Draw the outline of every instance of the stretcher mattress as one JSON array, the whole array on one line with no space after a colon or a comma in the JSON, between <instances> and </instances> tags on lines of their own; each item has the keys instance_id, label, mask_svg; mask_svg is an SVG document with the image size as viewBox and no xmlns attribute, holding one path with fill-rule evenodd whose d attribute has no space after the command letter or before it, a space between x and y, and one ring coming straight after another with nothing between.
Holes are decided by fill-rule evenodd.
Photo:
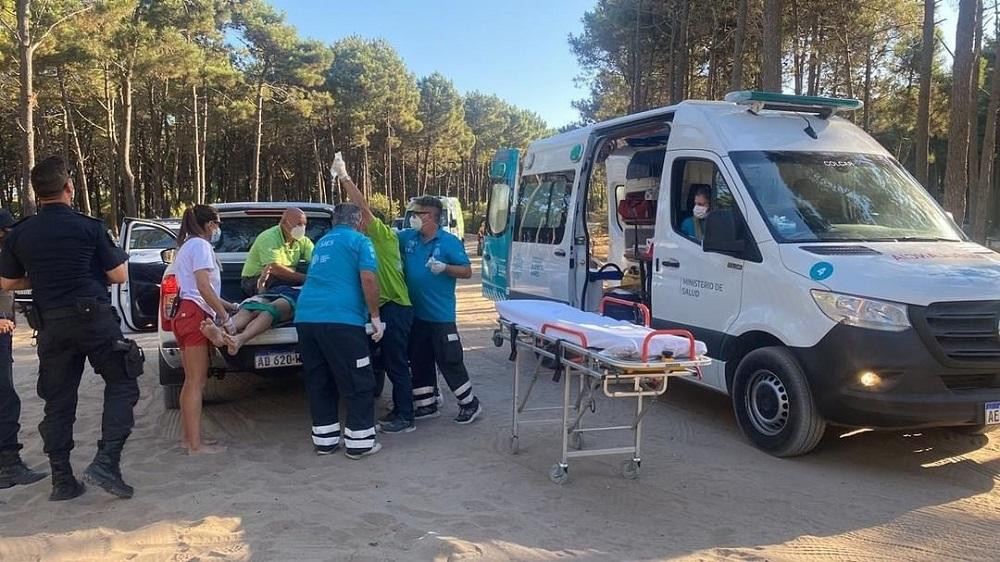
<instances>
[{"instance_id":1,"label":"stretcher mattress","mask_svg":"<svg viewBox=\"0 0 1000 562\"><path fill-rule=\"evenodd\" d=\"M538 300L497 301L496 308L502 318L516 325L540 331L544 324L556 324L584 333L587 338L588 347L603 350L619 352L626 350L640 353L643 341L652 329L577 309L565 304ZM665 335L656 337L650 342L649 357L657 357L667 351L677 358L688 358L690 342L686 337ZM696 354L701 357L708 352L704 343L696 341ZM575 337L559 333L558 337L575 343Z\"/></svg>"}]
</instances>

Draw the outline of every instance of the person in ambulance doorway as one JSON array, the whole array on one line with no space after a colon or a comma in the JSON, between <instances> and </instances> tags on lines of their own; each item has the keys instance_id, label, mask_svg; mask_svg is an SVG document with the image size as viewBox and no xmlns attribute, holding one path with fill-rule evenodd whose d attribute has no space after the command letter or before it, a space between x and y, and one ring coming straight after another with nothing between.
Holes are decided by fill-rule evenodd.
<instances>
[{"instance_id":1,"label":"person in ambulance doorway","mask_svg":"<svg viewBox=\"0 0 1000 562\"><path fill-rule=\"evenodd\" d=\"M0 259L0 284L4 290L32 290L33 306L28 315L29 324L38 332L37 349L39 363L38 394L45 401L44 416L39 428L50 463L53 487L50 500L57 501L75 498L84 492L84 485L75 478L70 462L79 387L86 359L105 382L102 435L93 461L84 472L85 481L121 498L131 498L135 490L123 481L120 466L122 450L134 424L133 409L139 397L137 379L143 372L143 354L135 342L123 338L117 313L111 308L109 284L126 282L128 256L112 240L103 222L72 211L74 188L65 163L59 156L41 160L31 171L30 179L41 206L39 213L18 223L6 237Z\"/></svg>"},{"instance_id":2,"label":"person in ambulance doorway","mask_svg":"<svg viewBox=\"0 0 1000 562\"><path fill-rule=\"evenodd\" d=\"M306 236L307 217L300 208L288 208L283 213L278 225L263 231L255 239L249 251L242 272L241 288L247 297L252 297L273 286L301 286L305 280L305 275L296 271L297 264L301 261L310 261L314 248L313 242Z\"/></svg>"},{"instance_id":3,"label":"person in ambulance doorway","mask_svg":"<svg viewBox=\"0 0 1000 562\"><path fill-rule=\"evenodd\" d=\"M705 218L711 210L711 190L710 186L703 184L696 184L691 186L694 191L694 204L692 210L692 216L685 218L681 225L681 229L684 234L689 237L701 241L704 237L704 232Z\"/></svg>"},{"instance_id":4,"label":"person in ambulance doorway","mask_svg":"<svg viewBox=\"0 0 1000 562\"><path fill-rule=\"evenodd\" d=\"M0 490L14 486L32 484L46 477L46 473L32 470L26 466L22 460L19 452L22 446L18 441L19 423L21 404L13 383L13 373L12 336L15 329L14 296L13 292L0 289ZM14 223L12 215L5 209L0 209L0 242Z\"/></svg>"},{"instance_id":5,"label":"person in ambulance doorway","mask_svg":"<svg viewBox=\"0 0 1000 562\"><path fill-rule=\"evenodd\" d=\"M439 416L436 394L437 378L435 366L439 369L458 401L460 411L454 421L460 424L472 423L481 412L480 400L474 395L464 360L462 343L456 325L456 278L466 279L471 277L471 264L460 239L440 229L440 217L443 210L441 200L431 195L417 198L409 227L398 234L403 259L405 278L413 306L415 320L412 325L409 346L416 420Z\"/></svg>"},{"instance_id":6,"label":"person in ambulance doorway","mask_svg":"<svg viewBox=\"0 0 1000 562\"><path fill-rule=\"evenodd\" d=\"M376 255L371 241L361 231L362 209L353 203L341 203L333 211L333 228L318 242L296 309L295 320L312 422L312 439L316 455L332 455L340 445L339 401L342 396L347 404L346 427L343 432L346 457L357 460L376 453L382 448L375 435L374 412L374 379L365 322L371 324L371 340L381 341L385 327L379 316L379 287L376 275Z\"/></svg>"}]
</instances>

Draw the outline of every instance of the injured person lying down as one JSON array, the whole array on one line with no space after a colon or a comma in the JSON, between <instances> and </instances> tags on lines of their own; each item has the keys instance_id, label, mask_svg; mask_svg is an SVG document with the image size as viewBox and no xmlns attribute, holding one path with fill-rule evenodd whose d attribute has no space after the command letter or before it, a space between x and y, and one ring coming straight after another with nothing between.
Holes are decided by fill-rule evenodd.
<instances>
[{"instance_id":1,"label":"injured person lying down","mask_svg":"<svg viewBox=\"0 0 1000 562\"><path fill-rule=\"evenodd\" d=\"M293 320L295 309L295 305L301 289L282 285L269 288L261 294L247 299L240 303L239 310L232 318L232 322L225 330L207 319L202 323L201 330L207 339L215 346L226 349L229 355L235 356L245 344L274 326Z\"/></svg>"}]
</instances>

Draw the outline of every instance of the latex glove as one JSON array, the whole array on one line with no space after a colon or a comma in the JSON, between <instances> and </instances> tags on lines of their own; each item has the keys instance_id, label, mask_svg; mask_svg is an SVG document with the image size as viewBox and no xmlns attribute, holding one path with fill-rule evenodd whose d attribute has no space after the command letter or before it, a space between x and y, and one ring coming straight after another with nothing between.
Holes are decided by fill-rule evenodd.
<instances>
[{"instance_id":1,"label":"latex glove","mask_svg":"<svg viewBox=\"0 0 1000 562\"><path fill-rule=\"evenodd\" d=\"M333 163L331 166L330 171L332 176L338 178L345 179L349 177L345 161L344 161L340 152L336 152Z\"/></svg>"},{"instance_id":2,"label":"latex glove","mask_svg":"<svg viewBox=\"0 0 1000 562\"><path fill-rule=\"evenodd\" d=\"M372 331L371 336L372 341L377 343L381 340L384 335L385 329L385 323L381 322L380 317L372 317L371 320Z\"/></svg>"},{"instance_id":3,"label":"latex glove","mask_svg":"<svg viewBox=\"0 0 1000 562\"><path fill-rule=\"evenodd\" d=\"M433 274L438 275L445 271L447 267L447 264L438 260L432 257L427 261L427 266Z\"/></svg>"}]
</instances>

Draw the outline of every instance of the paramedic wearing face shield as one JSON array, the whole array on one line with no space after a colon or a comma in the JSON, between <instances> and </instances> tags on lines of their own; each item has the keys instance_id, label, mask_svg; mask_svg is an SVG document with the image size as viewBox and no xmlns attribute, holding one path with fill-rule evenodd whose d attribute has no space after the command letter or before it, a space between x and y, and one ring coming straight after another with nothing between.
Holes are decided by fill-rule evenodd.
<instances>
[{"instance_id":1,"label":"paramedic wearing face shield","mask_svg":"<svg viewBox=\"0 0 1000 562\"><path fill-rule=\"evenodd\" d=\"M403 257L405 278L413 305L415 319L411 330L410 345L410 364L413 377L413 392L416 419L429 418L439 415L435 396L436 374L435 365L441 372L458 401L460 409L454 421L460 424L469 424L479 415L481 408L478 398L474 395L464 362L462 344L456 327L456 278L471 278L471 264L460 239L440 229L441 201L437 197L425 196L416 200L410 228L399 233L399 242Z\"/></svg>"},{"instance_id":2,"label":"paramedic wearing face shield","mask_svg":"<svg viewBox=\"0 0 1000 562\"><path fill-rule=\"evenodd\" d=\"M305 275L298 273L295 269L299 261L311 261L314 245L306 235L307 218L304 212L297 208L289 208L284 211L279 224L260 233L249 250L242 274L241 286L246 296L253 296L261 292L262 284L268 287L275 285L300 286L305 282ZM266 281L260 284L262 277Z\"/></svg>"},{"instance_id":3,"label":"paramedic wearing face shield","mask_svg":"<svg viewBox=\"0 0 1000 562\"><path fill-rule=\"evenodd\" d=\"M375 437L373 388L375 383L365 325L370 319L373 329L371 339L377 342L382 338L384 326L379 318L379 289L376 274L376 258L372 242L361 232L362 212L357 205L342 202L333 212L333 228L317 243L306 281L298 300L295 320L312 421L312 439L317 455L331 455L340 445L339 398L344 397L348 409L343 433L346 456L355 460L377 453L381 448Z\"/></svg>"}]
</instances>

